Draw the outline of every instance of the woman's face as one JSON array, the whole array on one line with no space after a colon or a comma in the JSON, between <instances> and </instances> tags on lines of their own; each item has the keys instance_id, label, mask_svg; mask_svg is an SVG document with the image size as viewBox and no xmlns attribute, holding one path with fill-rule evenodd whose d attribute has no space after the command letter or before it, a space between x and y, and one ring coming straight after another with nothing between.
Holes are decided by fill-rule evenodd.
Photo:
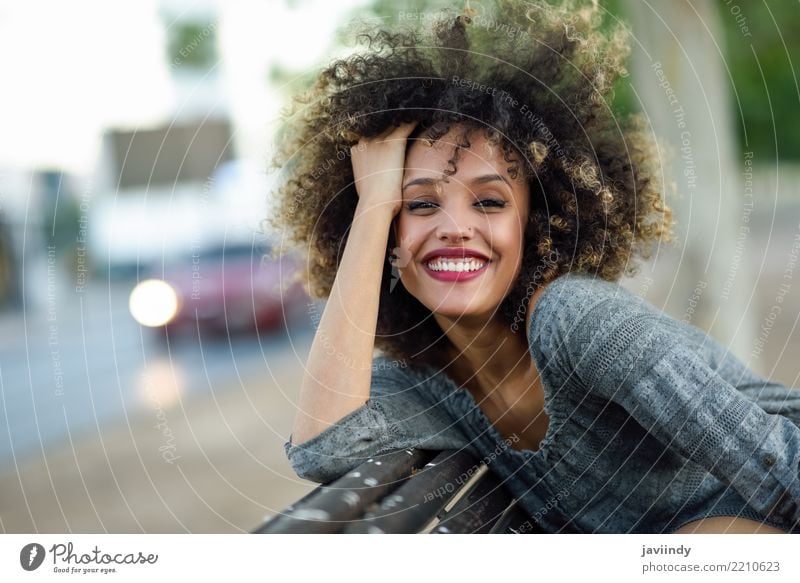
<instances>
[{"instance_id":1,"label":"woman's face","mask_svg":"<svg viewBox=\"0 0 800 583\"><path fill-rule=\"evenodd\" d=\"M470 134L470 149L462 149L456 164L457 172L449 177L443 171L453 168L447 161L452 158L460 128L455 127L431 146L420 140L413 140L407 155L403 180L403 206L397 218L396 231L398 263L401 280L408 291L434 313L452 319L467 316L491 317L512 287L521 268L524 236L529 210L529 188L522 172L518 172L516 181L506 171L513 164L504 160L500 146L491 146L481 132Z\"/></svg>"}]
</instances>

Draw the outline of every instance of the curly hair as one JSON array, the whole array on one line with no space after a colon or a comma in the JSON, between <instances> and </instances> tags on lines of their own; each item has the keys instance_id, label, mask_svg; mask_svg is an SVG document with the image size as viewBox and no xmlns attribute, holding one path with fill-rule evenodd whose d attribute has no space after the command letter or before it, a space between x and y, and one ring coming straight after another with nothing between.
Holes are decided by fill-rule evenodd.
<instances>
[{"instance_id":1,"label":"curly hair","mask_svg":"<svg viewBox=\"0 0 800 583\"><path fill-rule=\"evenodd\" d=\"M455 124L467 129L455 150L469 147L468 133L478 130L501 148L512 173L522 170L530 188L530 211L519 276L497 311L501 317L515 326L534 290L568 271L585 271L612 282L639 273L634 257L649 258L655 245L674 242L672 212L665 202L657 146L640 113L621 118L612 112L613 84L627 73L623 65L628 53L629 30L619 22L601 32L602 15L596 3L585 5L570 1L556 5L509 0L496 1L502 23L468 9L455 16L446 11L425 26L359 31L355 39L367 49L333 62L320 73L312 89L294 98L272 165L282 171L274 213L269 220L291 246L304 249L308 263L306 289L313 298L328 298L358 201L349 150L361 137L373 137L393 125L415 120L419 123L410 137L436 141ZM383 353L394 358L437 363L449 341L427 308L393 279L391 266L384 264L375 344ZM394 234L390 233L388 250L395 247Z\"/></svg>"}]
</instances>

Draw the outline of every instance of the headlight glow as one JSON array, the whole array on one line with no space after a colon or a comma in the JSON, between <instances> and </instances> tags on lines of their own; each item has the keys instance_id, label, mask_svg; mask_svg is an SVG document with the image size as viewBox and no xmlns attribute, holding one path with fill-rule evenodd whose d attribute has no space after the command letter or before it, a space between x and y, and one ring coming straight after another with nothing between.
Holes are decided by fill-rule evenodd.
<instances>
[{"instance_id":1,"label":"headlight glow","mask_svg":"<svg viewBox=\"0 0 800 583\"><path fill-rule=\"evenodd\" d=\"M175 289L168 283L159 279L148 279L138 283L131 292L129 300L129 309L133 317L139 324L150 327L156 327L165 325L174 318L178 311L179 305L179 298Z\"/></svg>"}]
</instances>

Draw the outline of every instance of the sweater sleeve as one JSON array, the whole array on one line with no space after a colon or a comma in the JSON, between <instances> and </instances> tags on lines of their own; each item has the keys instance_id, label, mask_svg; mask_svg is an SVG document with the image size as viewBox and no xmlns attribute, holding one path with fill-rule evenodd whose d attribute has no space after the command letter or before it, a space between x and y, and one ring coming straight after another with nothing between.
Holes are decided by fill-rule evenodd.
<instances>
[{"instance_id":1,"label":"sweater sleeve","mask_svg":"<svg viewBox=\"0 0 800 583\"><path fill-rule=\"evenodd\" d=\"M407 368L399 366L397 362L381 356L373 359L373 365L370 397L364 405L340 419L312 438L300 444L293 444L291 434L283 447L295 473L300 477L318 483L326 483L340 477L370 458L385 452L404 448L439 449L459 449L469 443L454 423L449 420L442 410L428 407L418 396L419 383L425 380Z\"/></svg>"},{"instance_id":2,"label":"sweater sleeve","mask_svg":"<svg viewBox=\"0 0 800 583\"><path fill-rule=\"evenodd\" d=\"M769 413L717 373L685 333L686 324L670 317L618 285L599 280L576 285L552 331L558 336L563 362L584 390L620 404L643 428L667 446L702 466L741 495L745 501L765 517L775 517L790 524L800 520L800 428L785 416Z\"/></svg>"}]
</instances>

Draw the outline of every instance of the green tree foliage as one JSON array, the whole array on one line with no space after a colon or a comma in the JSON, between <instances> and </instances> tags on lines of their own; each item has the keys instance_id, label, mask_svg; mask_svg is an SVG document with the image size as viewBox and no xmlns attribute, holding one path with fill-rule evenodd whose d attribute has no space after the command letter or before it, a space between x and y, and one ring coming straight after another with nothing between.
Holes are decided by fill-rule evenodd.
<instances>
[{"instance_id":1,"label":"green tree foliage","mask_svg":"<svg viewBox=\"0 0 800 583\"><path fill-rule=\"evenodd\" d=\"M800 7L797 3L772 0L753 2L718 0L720 14L724 29L727 60L732 79L732 88L737 116L735 122L742 149L757 151L764 157L783 160L800 160L800 92L795 68L800 62Z\"/></svg>"}]
</instances>

